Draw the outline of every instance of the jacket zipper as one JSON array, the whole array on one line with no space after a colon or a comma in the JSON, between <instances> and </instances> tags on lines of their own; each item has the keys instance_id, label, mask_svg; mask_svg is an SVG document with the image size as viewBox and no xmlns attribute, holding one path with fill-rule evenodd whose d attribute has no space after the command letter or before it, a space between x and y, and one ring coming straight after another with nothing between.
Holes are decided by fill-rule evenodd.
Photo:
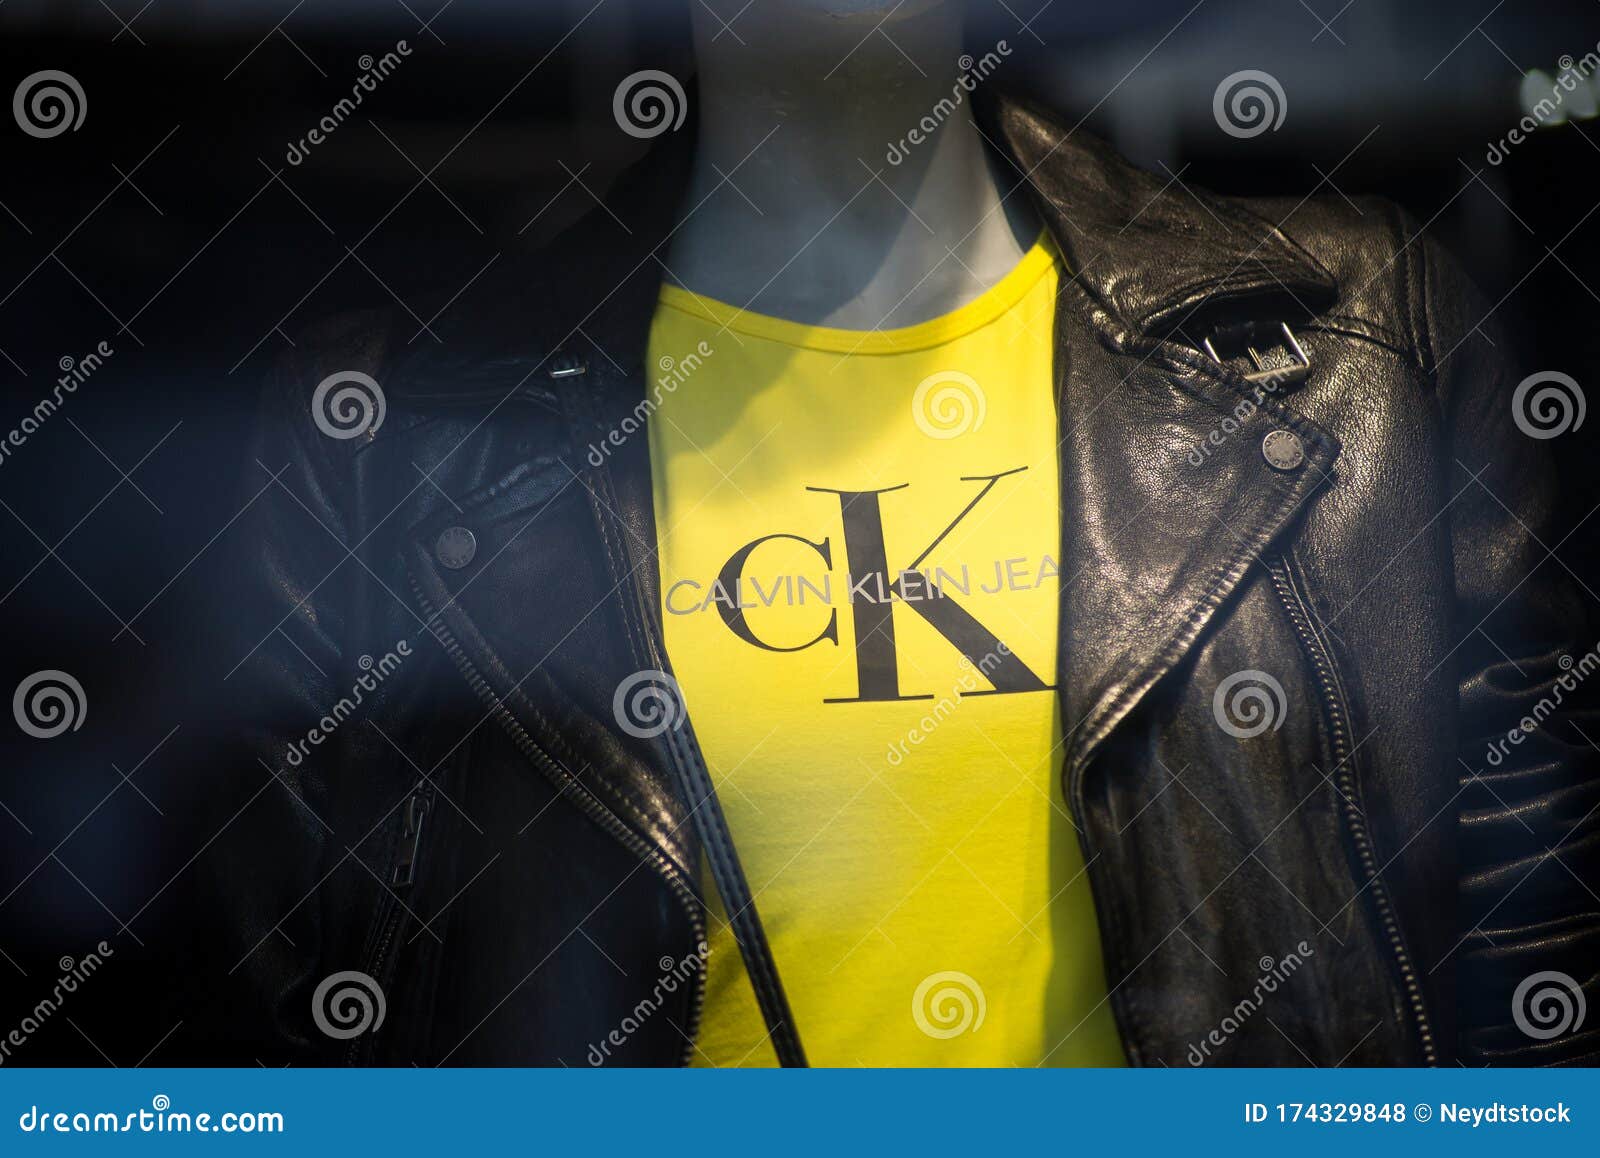
<instances>
[{"instance_id":1,"label":"jacket zipper","mask_svg":"<svg viewBox=\"0 0 1600 1158\"><path fill-rule=\"evenodd\" d=\"M390 874L390 888L396 893L407 891L414 885L416 869L419 864L424 823L433 806L434 792L432 785L425 781L405 800L400 848ZM386 892L384 902L386 907L382 917L383 931L366 971L382 985L386 982L381 973L401 923L402 907L392 895ZM348 1064L354 1065L375 1055L377 1043L373 1035L363 1035L352 1040L346 1054Z\"/></svg>"},{"instance_id":2,"label":"jacket zipper","mask_svg":"<svg viewBox=\"0 0 1600 1158\"><path fill-rule=\"evenodd\" d=\"M686 1034L687 1040L681 1062L685 1067L692 1061L705 995L705 965L699 946L708 942L707 928L698 897L683 873L657 849L629 828L607 805L547 754L521 723L506 708L443 621L408 566L406 578L436 636L471 688L518 747L557 789L624 846L649 864L680 902L693 930L696 949L695 979Z\"/></svg>"},{"instance_id":3,"label":"jacket zipper","mask_svg":"<svg viewBox=\"0 0 1600 1158\"><path fill-rule=\"evenodd\" d=\"M1324 713L1330 728L1340 812L1360 863L1363 889L1370 891L1374 909L1385 934L1423 1052L1425 1065L1436 1066L1438 1059L1418 975L1402 937L1392 899L1378 869L1374 843L1364 815L1357 803L1360 791L1355 771L1348 710L1330 653L1319 633L1314 629L1288 558L1282 554L1265 562L1274 587L1311 662Z\"/></svg>"},{"instance_id":4,"label":"jacket zipper","mask_svg":"<svg viewBox=\"0 0 1600 1158\"><path fill-rule=\"evenodd\" d=\"M419 857L423 828L431 803L431 791L421 788L406 801L401 840L400 853L392 870L390 884L396 890L407 889L414 883L416 867Z\"/></svg>"}]
</instances>

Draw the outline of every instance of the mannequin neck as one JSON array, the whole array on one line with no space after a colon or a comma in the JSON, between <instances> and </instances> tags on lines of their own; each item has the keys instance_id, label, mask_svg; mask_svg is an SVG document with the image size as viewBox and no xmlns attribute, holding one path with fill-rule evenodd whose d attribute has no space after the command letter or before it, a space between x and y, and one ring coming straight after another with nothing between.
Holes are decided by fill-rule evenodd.
<instances>
[{"instance_id":1,"label":"mannequin neck","mask_svg":"<svg viewBox=\"0 0 1600 1158\"><path fill-rule=\"evenodd\" d=\"M960 5L904 4L891 21L874 12L844 19L799 2L776 11L755 9L726 29L716 17L697 7L695 42L699 71L698 146L680 227L667 260L670 276L692 290L755 312L842 328L881 329L913 324L957 308L1000 280L1030 247L1036 231L1022 192L1008 198L972 116L971 94L962 84Z\"/></svg>"}]
</instances>

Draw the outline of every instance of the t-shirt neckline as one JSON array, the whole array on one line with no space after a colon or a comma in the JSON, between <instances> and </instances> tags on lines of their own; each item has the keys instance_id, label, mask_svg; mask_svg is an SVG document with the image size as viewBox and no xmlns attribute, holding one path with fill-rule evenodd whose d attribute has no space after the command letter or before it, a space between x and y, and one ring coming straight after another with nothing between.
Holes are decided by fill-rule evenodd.
<instances>
[{"instance_id":1,"label":"t-shirt neckline","mask_svg":"<svg viewBox=\"0 0 1600 1158\"><path fill-rule=\"evenodd\" d=\"M1033 246L1004 277L975 298L952 311L912 325L888 329L859 330L814 325L757 313L702 295L679 285L662 284L660 304L742 334L794 347L858 354L898 354L944 344L989 324L1015 306L1056 261L1056 254L1047 234L1042 233Z\"/></svg>"}]
</instances>

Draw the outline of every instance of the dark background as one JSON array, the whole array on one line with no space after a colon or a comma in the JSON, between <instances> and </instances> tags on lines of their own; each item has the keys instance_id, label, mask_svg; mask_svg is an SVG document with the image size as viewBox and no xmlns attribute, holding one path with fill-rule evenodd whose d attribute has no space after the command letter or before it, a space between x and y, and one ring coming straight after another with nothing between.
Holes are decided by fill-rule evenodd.
<instances>
[{"instance_id":1,"label":"dark background","mask_svg":"<svg viewBox=\"0 0 1600 1158\"><path fill-rule=\"evenodd\" d=\"M15 427L55 382L58 363L108 341L115 353L34 436L0 462L0 690L45 667L69 670L85 685L90 727L46 743L0 728L0 1036L51 990L60 957L79 958L104 939L114 959L10 1060L17 1063L159 1063L191 985L172 949L206 919L182 906L184 877L209 834L186 823L186 807L195 766L207 723L190 710L200 675L185 660L200 605L227 599L206 564L245 500L243 436L262 374L306 322L347 305L419 301L426 290L462 288L490 263L514 261L588 208L595 192L640 148L611 122L611 92L624 76L657 60L672 23L624 0L150 0L10 1L0 6L0 96L41 68L68 71L86 90L88 115L79 131L37 141L0 115L0 434ZM1600 120L1548 125L1494 166L1485 153L1522 116L1522 88L1547 96L1564 55L1580 59L1600 43L1600 3L1474 0L1146 0L1114 6L1067 0L977 0L976 48L1007 38L1009 77L1159 173L1217 191L1389 195L1459 254L1512 330L1525 369L1566 371L1587 388L1600 346ZM1559 556L1579 574L1595 575L1600 520L1582 521L1598 502L1596 420L1554 441L1571 535ZM1247 67L1272 72L1288 97L1283 127L1247 142L1223 134L1211 112L1220 79ZM412 54L303 165L287 165L285 152L354 85L364 53L379 58L402 38ZM1600 80L1566 106L1592 116Z\"/></svg>"}]
</instances>

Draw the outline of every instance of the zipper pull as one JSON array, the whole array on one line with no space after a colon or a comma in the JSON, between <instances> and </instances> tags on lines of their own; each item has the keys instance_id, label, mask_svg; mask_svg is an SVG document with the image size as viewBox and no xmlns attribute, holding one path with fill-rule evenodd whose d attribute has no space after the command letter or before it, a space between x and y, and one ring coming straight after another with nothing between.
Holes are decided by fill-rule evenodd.
<instances>
[{"instance_id":1,"label":"zipper pull","mask_svg":"<svg viewBox=\"0 0 1600 1158\"><path fill-rule=\"evenodd\" d=\"M408 799L406 806L401 837L402 842L400 854L391 876L391 885L396 888L407 888L413 884L423 828L429 802L423 792L419 791Z\"/></svg>"}]
</instances>

